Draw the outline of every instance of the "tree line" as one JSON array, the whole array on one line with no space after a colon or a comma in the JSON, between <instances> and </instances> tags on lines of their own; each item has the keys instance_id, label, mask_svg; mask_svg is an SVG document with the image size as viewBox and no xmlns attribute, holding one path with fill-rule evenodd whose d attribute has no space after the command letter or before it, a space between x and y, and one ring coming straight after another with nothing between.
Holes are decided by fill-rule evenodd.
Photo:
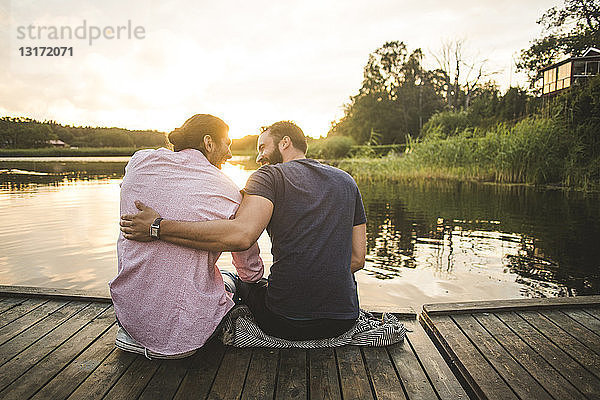
<instances>
[{"instance_id":1,"label":"tree line","mask_svg":"<svg viewBox=\"0 0 600 400\"><path fill-rule=\"evenodd\" d=\"M9 149L27 149L53 147L51 140L60 140L71 147L100 148L147 148L170 147L166 133L154 130L128 130L123 128L89 127L78 127L63 125L53 121L41 122L27 117L0 117L0 148ZM256 146L258 135L248 135L239 139L232 139L231 151L246 153L256 151Z\"/></svg>"},{"instance_id":2,"label":"tree line","mask_svg":"<svg viewBox=\"0 0 600 400\"><path fill-rule=\"evenodd\" d=\"M79 127L63 125L53 121L40 122L30 118L20 117L1 117L0 122L0 148L16 149L21 148L34 148L51 147L51 140L59 140L73 147L158 147L167 145L165 133L152 130L130 130L112 127Z\"/></svg>"},{"instance_id":3,"label":"tree line","mask_svg":"<svg viewBox=\"0 0 600 400\"><path fill-rule=\"evenodd\" d=\"M563 8L555 7L544 13L537 23L544 27L541 38L535 39L529 48L522 50L516 70L528 72L530 88L511 87L502 93L492 79L494 72L486 70L486 59L467 58L464 53L464 41L445 42L438 53L433 55L438 64L437 68L429 70L423 66L423 51L419 48L409 51L405 43L398 41L387 42L369 55L364 71L362 84L359 90L344 107L344 116L339 120L333 122L327 137L348 137L358 144L376 145L399 144L409 142L413 139L426 136L434 130L446 136L473 127L485 129L501 123L515 123L540 111L543 105L536 87L540 77L539 69L565 58L578 55L589 47L600 46L600 2L596 0L566 0Z\"/></svg>"}]
</instances>

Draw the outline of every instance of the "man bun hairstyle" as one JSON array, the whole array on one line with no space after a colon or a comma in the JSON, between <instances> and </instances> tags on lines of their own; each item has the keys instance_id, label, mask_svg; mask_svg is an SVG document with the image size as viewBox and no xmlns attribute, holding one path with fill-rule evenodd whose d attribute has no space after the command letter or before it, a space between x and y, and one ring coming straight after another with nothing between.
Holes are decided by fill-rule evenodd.
<instances>
[{"instance_id":1,"label":"man bun hairstyle","mask_svg":"<svg viewBox=\"0 0 600 400\"><path fill-rule=\"evenodd\" d=\"M307 140L302 130L292 121L279 121L269 126L260 128L262 133L268 130L275 143L279 143L285 135L291 138L294 147L304 153L307 151Z\"/></svg>"},{"instance_id":2,"label":"man bun hairstyle","mask_svg":"<svg viewBox=\"0 0 600 400\"><path fill-rule=\"evenodd\" d=\"M227 136L229 128L227 124L219 118L209 114L196 114L187 120L181 127L176 129L169 133L168 138L174 147L174 151L180 151L186 149L195 149L200 151L206 155L206 150L204 146L204 136L209 135L215 141L222 139Z\"/></svg>"}]
</instances>

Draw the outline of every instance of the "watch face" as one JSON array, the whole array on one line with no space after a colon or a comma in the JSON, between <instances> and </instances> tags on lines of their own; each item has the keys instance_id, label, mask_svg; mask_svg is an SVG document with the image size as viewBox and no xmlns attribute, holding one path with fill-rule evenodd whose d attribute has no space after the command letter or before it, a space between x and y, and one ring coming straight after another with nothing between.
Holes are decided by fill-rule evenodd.
<instances>
[{"instance_id":1,"label":"watch face","mask_svg":"<svg viewBox=\"0 0 600 400\"><path fill-rule=\"evenodd\" d=\"M151 238L158 239L160 238L160 223L162 219L163 218L158 218L151 224L150 229L150 234Z\"/></svg>"}]
</instances>

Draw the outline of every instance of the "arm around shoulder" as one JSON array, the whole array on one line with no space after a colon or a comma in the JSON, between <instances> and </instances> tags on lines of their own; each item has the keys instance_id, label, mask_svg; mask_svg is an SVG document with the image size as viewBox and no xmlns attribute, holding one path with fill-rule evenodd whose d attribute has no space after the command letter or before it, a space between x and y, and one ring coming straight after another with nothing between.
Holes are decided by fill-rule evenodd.
<instances>
[{"instance_id":1,"label":"arm around shoulder","mask_svg":"<svg viewBox=\"0 0 600 400\"><path fill-rule=\"evenodd\" d=\"M161 239L185 246L206 250L219 251L241 251L249 249L254 244L269 222L273 211L273 204L266 198L255 195L245 195L234 219L230 220L218 220L199 222L187 222L164 220L161 224Z\"/></svg>"},{"instance_id":2,"label":"arm around shoulder","mask_svg":"<svg viewBox=\"0 0 600 400\"><path fill-rule=\"evenodd\" d=\"M264 197L257 195L251 195L245 194L233 221L235 225L236 230L239 234L241 249L249 249L258 239L269 223L272 215L274 206L272 202Z\"/></svg>"}]
</instances>

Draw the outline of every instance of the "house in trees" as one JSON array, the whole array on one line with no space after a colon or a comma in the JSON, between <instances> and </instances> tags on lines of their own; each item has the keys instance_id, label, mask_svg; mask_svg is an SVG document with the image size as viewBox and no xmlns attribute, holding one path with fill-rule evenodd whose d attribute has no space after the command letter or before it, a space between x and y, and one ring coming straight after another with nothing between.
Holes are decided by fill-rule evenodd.
<instances>
[{"instance_id":1,"label":"house in trees","mask_svg":"<svg viewBox=\"0 0 600 400\"><path fill-rule=\"evenodd\" d=\"M70 147L69 145L61 140L47 140L46 143L48 145L51 147L60 147L65 148Z\"/></svg>"},{"instance_id":2,"label":"house in trees","mask_svg":"<svg viewBox=\"0 0 600 400\"><path fill-rule=\"evenodd\" d=\"M541 70L543 77L542 96L550 96L579 82L588 78L599 74L600 58L600 50L592 47L587 50L579 57L572 57L546 67Z\"/></svg>"}]
</instances>

